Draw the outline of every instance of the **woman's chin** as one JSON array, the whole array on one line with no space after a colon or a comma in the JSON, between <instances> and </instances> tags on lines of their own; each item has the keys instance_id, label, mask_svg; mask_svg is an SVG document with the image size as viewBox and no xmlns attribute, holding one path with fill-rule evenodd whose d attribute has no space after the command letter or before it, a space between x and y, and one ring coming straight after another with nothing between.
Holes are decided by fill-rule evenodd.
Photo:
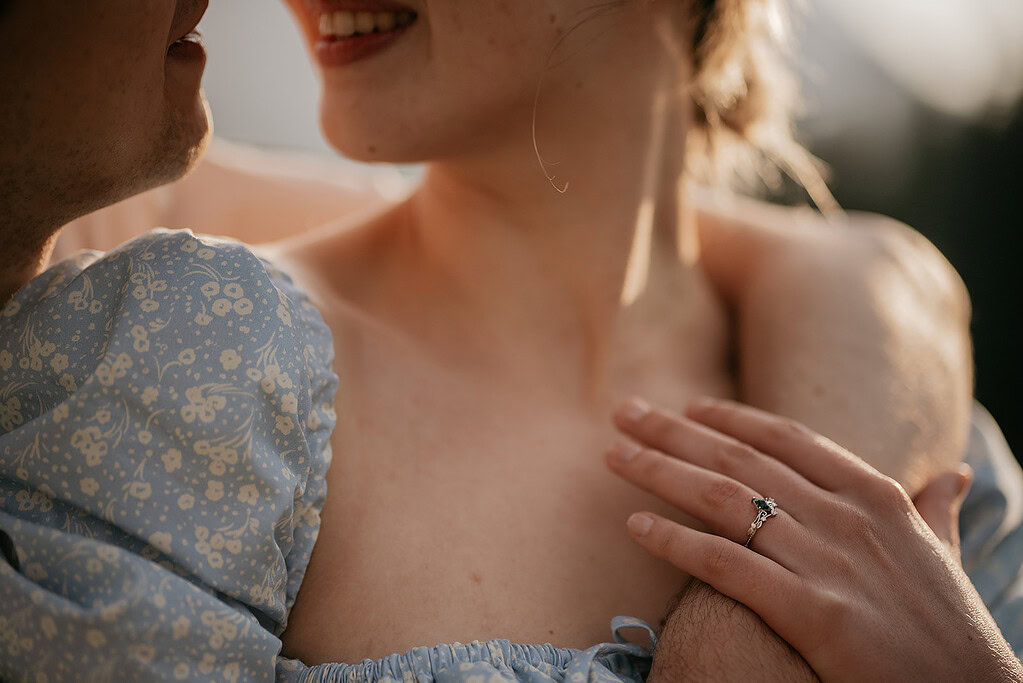
<instances>
[{"instance_id":1,"label":"woman's chin","mask_svg":"<svg viewBox=\"0 0 1023 683\"><path fill-rule=\"evenodd\" d=\"M387 160L380 156L383 151L378 141L384 136L378 131L374 131L356 121L352 121L347 117L339 117L325 111L321 111L321 130L327 142L338 154L354 161L364 162L383 161Z\"/></svg>"},{"instance_id":2,"label":"woman's chin","mask_svg":"<svg viewBox=\"0 0 1023 683\"><path fill-rule=\"evenodd\" d=\"M365 140L356 140L349 138L340 139L328 135L327 140L331 147L341 156L353 161L366 163L383 162L393 162L397 161L376 145Z\"/></svg>"},{"instance_id":3,"label":"woman's chin","mask_svg":"<svg viewBox=\"0 0 1023 683\"><path fill-rule=\"evenodd\" d=\"M322 128L325 139L338 154L352 161L370 163L417 163L431 157L421 149L414 149L417 144L405 145L393 136L378 132L361 132L358 127L349 125L343 126L324 122Z\"/></svg>"}]
</instances>

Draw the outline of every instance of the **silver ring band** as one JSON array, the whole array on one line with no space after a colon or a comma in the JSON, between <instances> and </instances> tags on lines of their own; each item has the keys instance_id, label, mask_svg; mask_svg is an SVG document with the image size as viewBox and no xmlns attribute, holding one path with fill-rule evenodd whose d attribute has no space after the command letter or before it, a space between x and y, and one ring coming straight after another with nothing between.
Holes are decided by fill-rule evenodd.
<instances>
[{"instance_id":1,"label":"silver ring band","mask_svg":"<svg viewBox=\"0 0 1023 683\"><path fill-rule=\"evenodd\" d=\"M754 497L751 502L757 510L757 514L749 528L746 541L743 545L748 548L753 538L756 533L767 519L777 514L777 506L773 498L760 498Z\"/></svg>"}]
</instances>

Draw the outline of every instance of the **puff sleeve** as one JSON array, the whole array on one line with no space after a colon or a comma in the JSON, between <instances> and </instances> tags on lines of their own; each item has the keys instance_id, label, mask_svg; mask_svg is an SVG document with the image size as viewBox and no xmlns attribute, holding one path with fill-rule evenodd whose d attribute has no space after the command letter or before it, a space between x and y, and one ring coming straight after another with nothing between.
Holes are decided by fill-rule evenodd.
<instances>
[{"instance_id":1,"label":"puff sleeve","mask_svg":"<svg viewBox=\"0 0 1023 683\"><path fill-rule=\"evenodd\" d=\"M5 680L158 679L273 680L288 612L296 596L315 540L326 489L336 378L331 369L333 344L322 318L290 280L239 243L198 238L190 232L158 230L105 255L88 254L55 266L25 286L0 313L0 628L0 677Z\"/></svg>"}]
</instances>

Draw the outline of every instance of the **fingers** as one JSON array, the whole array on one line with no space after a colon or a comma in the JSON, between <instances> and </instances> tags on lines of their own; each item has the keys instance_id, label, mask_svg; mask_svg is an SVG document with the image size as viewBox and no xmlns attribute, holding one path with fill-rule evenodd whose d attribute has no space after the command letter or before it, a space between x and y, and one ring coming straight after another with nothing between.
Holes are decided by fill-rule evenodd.
<instances>
[{"instance_id":1,"label":"fingers","mask_svg":"<svg viewBox=\"0 0 1023 683\"><path fill-rule=\"evenodd\" d=\"M686 417L750 445L786 465L820 487L830 491L836 491L859 485L865 480L880 475L866 463L828 439L794 421L730 401L711 399L701 399L687 406Z\"/></svg>"},{"instance_id":2,"label":"fingers","mask_svg":"<svg viewBox=\"0 0 1023 683\"><path fill-rule=\"evenodd\" d=\"M960 465L961 469L943 473L934 479L917 494L913 501L920 515L938 538L946 547L957 561L961 563L959 529L959 511L972 481L972 470L966 465Z\"/></svg>"},{"instance_id":3,"label":"fingers","mask_svg":"<svg viewBox=\"0 0 1023 683\"><path fill-rule=\"evenodd\" d=\"M761 495L736 480L649 449L623 441L609 451L607 457L608 465L620 476L662 499L702 522L713 532L739 544L745 544L751 523L757 516L758 510L751 501ZM799 548L798 523L785 511L779 509L776 515L765 521L754 541L759 551L786 566L790 566L793 551Z\"/></svg>"},{"instance_id":4,"label":"fingers","mask_svg":"<svg viewBox=\"0 0 1023 683\"><path fill-rule=\"evenodd\" d=\"M815 486L788 466L758 451L755 447L699 423L658 410L637 399L631 399L615 415L615 422L623 432L640 442L677 458L724 475L747 485L765 497L774 497L798 520L814 508L817 491Z\"/></svg>"},{"instance_id":5,"label":"fingers","mask_svg":"<svg viewBox=\"0 0 1023 683\"><path fill-rule=\"evenodd\" d=\"M690 529L649 512L631 515L627 524L630 534L636 542L653 555L667 561L733 599L744 604L755 612L776 631L781 631L791 618L798 618L807 592L802 590L797 576L772 560L727 539Z\"/></svg>"}]
</instances>

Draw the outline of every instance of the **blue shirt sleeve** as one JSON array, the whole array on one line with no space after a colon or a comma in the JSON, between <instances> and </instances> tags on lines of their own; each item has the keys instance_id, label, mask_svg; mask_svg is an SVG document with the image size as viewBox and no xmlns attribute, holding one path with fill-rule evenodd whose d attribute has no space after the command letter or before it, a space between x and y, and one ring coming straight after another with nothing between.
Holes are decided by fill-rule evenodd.
<instances>
[{"instance_id":1,"label":"blue shirt sleeve","mask_svg":"<svg viewBox=\"0 0 1023 683\"><path fill-rule=\"evenodd\" d=\"M197 238L188 231L160 231L133 241L106 255L86 255L52 268L22 289L0 314L0 522L7 559L0 564L0 678L74 680L83 672L109 672L129 680L214 678L273 680L283 631L316 538L325 492L336 377L331 370L333 343L320 315L286 277L238 243Z\"/></svg>"},{"instance_id":2,"label":"blue shirt sleeve","mask_svg":"<svg viewBox=\"0 0 1023 683\"><path fill-rule=\"evenodd\" d=\"M1023 474L995 420L979 403L975 403L965 461L974 469L974 481L960 511L961 544L963 567L1017 656L1023 655Z\"/></svg>"}]
</instances>

